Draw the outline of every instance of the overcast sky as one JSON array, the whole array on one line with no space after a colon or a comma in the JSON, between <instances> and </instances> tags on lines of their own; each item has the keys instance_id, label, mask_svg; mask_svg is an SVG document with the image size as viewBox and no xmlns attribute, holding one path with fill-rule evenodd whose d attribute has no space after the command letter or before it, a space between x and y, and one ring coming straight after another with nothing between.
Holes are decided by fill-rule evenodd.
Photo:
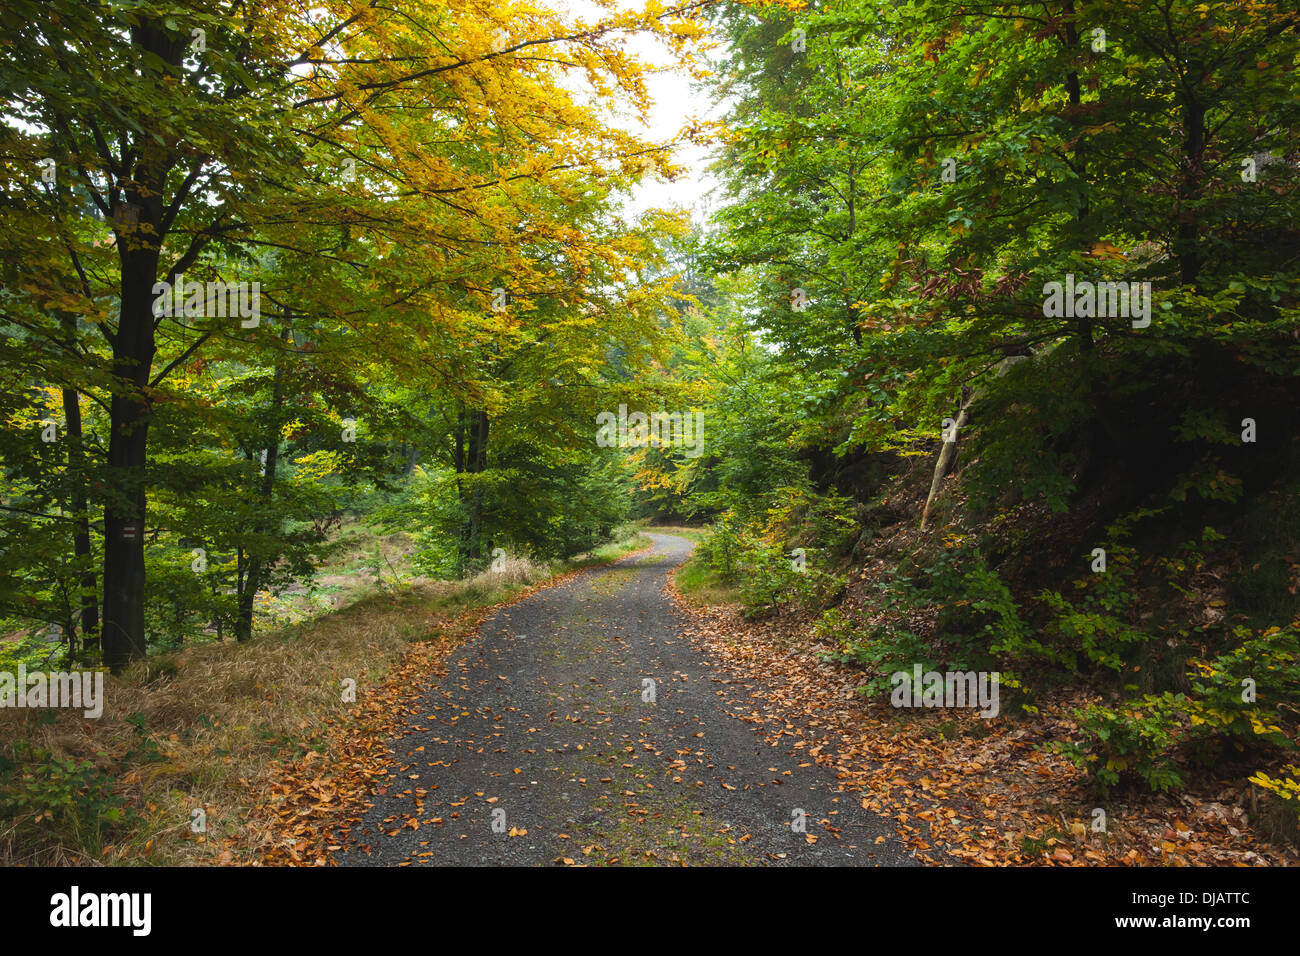
<instances>
[{"instance_id":1,"label":"overcast sky","mask_svg":"<svg viewBox=\"0 0 1300 956\"><path fill-rule=\"evenodd\" d=\"M717 119L721 112L720 108L714 108L706 92L694 90L690 76L675 70L666 70L647 77L647 86L654 101L650 124L645 127L627 116L625 124L629 130L655 142L665 143L673 140L690 119ZM693 220L704 221L708 208L708 192L717 182L704 171L709 159L709 149L682 142L674 151L674 163L685 169L673 182L663 182L656 176L648 177L638 186L626 205L629 215L635 215L651 208L680 207L691 211ZM628 38L627 51L647 63L667 67L673 59L657 40L639 35ZM589 0L552 0L556 9L570 12L589 21L599 20L603 10ZM627 9L641 6L634 0L620 0L620 6Z\"/></svg>"}]
</instances>

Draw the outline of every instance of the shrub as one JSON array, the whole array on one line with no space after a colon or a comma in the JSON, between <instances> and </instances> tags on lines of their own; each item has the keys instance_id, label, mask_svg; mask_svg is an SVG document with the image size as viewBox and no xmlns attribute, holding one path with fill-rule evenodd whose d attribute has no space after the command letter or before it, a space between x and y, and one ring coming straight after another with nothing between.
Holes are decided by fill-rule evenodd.
<instances>
[{"instance_id":1,"label":"shrub","mask_svg":"<svg viewBox=\"0 0 1300 956\"><path fill-rule=\"evenodd\" d=\"M1294 700L1300 699L1300 647L1295 630L1273 627L1258 636L1243 640L1239 647L1210 661L1192 659L1190 676L1196 696L1166 692L1127 702L1115 708L1092 706L1079 715L1083 741L1061 744L1058 748L1089 774L1091 784L1102 795L1128 775L1144 781L1155 791L1183 786L1178 760L1187 750L1207 762L1227 743L1243 751L1295 748ZM1253 681L1254 700L1242 684L1246 679Z\"/></svg>"},{"instance_id":2,"label":"shrub","mask_svg":"<svg viewBox=\"0 0 1300 956\"><path fill-rule=\"evenodd\" d=\"M12 821L9 837L35 853L72 850L97 860L111 834L133 823L130 812L115 792L113 776L89 761L62 758L23 742L15 746L12 755L0 755L0 816Z\"/></svg>"},{"instance_id":3,"label":"shrub","mask_svg":"<svg viewBox=\"0 0 1300 956\"><path fill-rule=\"evenodd\" d=\"M1060 742L1054 747L1088 773L1091 786L1101 796L1106 796L1112 788L1135 778L1142 780L1154 791L1182 788L1184 782L1171 750L1183 737L1185 696L1166 692L1122 705L1117 710L1095 704L1080 715L1080 726L1084 736L1084 742Z\"/></svg>"},{"instance_id":4,"label":"shrub","mask_svg":"<svg viewBox=\"0 0 1300 956\"><path fill-rule=\"evenodd\" d=\"M1283 809L1292 818L1292 828L1293 832L1300 827L1300 767L1290 763L1279 771L1283 776L1275 778L1261 771L1250 777L1250 781L1272 794Z\"/></svg>"}]
</instances>

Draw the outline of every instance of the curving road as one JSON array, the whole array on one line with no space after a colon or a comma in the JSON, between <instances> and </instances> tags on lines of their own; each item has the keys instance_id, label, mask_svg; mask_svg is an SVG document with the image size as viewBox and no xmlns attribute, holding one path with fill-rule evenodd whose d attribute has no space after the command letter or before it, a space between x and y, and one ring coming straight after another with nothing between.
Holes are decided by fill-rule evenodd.
<instances>
[{"instance_id":1,"label":"curving road","mask_svg":"<svg viewBox=\"0 0 1300 956\"><path fill-rule=\"evenodd\" d=\"M663 591L667 573L688 555L692 545L680 537L652 533L653 549L586 572L499 611L449 662L447 677L424 693L426 718L392 744L399 761L338 861L346 865L523 865L546 864L834 865L915 864L886 819L862 810L855 798L837 791L833 774L768 744L725 708L732 690L687 635L688 621Z\"/></svg>"}]
</instances>

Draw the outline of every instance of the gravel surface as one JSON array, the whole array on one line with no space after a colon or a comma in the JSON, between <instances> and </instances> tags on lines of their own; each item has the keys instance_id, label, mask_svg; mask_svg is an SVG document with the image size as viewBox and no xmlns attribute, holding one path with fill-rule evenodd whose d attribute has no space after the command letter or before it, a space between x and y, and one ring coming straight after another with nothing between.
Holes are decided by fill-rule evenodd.
<instances>
[{"instance_id":1,"label":"gravel surface","mask_svg":"<svg viewBox=\"0 0 1300 956\"><path fill-rule=\"evenodd\" d=\"M688 555L692 545L680 537L652 533L653 548L606 567L590 570L499 611L449 662L447 677L423 694L423 719L392 744L398 761L392 777L376 790L373 807L351 833L357 844L340 855L344 865L549 865L585 864L677 865L916 865L887 819L863 810L852 795L839 792L832 773L816 765L801 767L798 755L767 744L745 723L725 711L722 676L685 636L689 621L664 592L667 573Z\"/></svg>"}]
</instances>

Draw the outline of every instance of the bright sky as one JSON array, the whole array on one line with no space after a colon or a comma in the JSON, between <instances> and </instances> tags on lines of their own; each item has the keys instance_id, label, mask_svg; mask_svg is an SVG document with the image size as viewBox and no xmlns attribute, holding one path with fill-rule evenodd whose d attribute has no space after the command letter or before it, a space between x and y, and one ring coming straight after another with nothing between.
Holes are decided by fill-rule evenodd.
<instances>
[{"instance_id":1,"label":"bright sky","mask_svg":"<svg viewBox=\"0 0 1300 956\"><path fill-rule=\"evenodd\" d=\"M709 149L683 142L674 149L673 162L685 169L673 182L663 182L656 176L647 176L624 205L629 215L635 216L649 209L678 207L690 210L695 221L703 222L709 209L708 193L716 184L716 180L707 174L705 168L709 161ZM707 94L701 90L695 90L689 76L675 70L667 70L647 77L647 86L654 102L648 127L629 119L626 128L654 142L665 143L673 140L691 117L703 120L718 118L722 109L713 107ZM649 64L667 67L673 59L657 40L638 35L627 39L628 52ZM602 9L590 0L552 0L556 8L594 22L601 17ZM635 0L619 0L621 9L633 9L642 5Z\"/></svg>"}]
</instances>

